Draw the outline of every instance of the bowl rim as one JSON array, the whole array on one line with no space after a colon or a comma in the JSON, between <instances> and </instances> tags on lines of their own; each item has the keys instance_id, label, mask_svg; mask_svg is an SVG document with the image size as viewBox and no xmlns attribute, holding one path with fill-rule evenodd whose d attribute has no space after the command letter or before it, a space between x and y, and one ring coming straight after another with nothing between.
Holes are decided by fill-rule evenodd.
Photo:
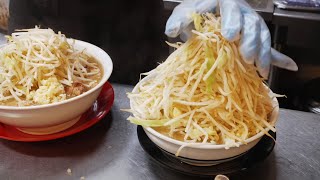
<instances>
[{"instance_id":1,"label":"bowl rim","mask_svg":"<svg viewBox=\"0 0 320 180\"><path fill-rule=\"evenodd\" d=\"M83 49L87 49L89 47L94 49L98 52L103 54L106 58L102 60L97 58L94 58L100 63L103 70L103 76L99 83L96 86L82 94L78 96L58 102L56 102L48 104L41 105L25 106L10 106L0 105L0 109L5 110L20 110L18 111L25 110L33 110L38 109L49 108L69 103L75 101L84 97L92 93L102 87L107 81L111 75L111 74L113 70L113 63L111 58L108 53L103 50L99 47L93 44L83 41L75 39L69 38L68 37L68 41L74 41L74 46L78 45L83 46ZM103 61L107 61L109 65L105 68L104 69L103 62ZM87 52L85 52L92 56L97 57L93 55L97 53ZM5 44L0 47L7 45Z\"/></svg>"},{"instance_id":2,"label":"bowl rim","mask_svg":"<svg viewBox=\"0 0 320 180\"><path fill-rule=\"evenodd\" d=\"M238 146L230 146L225 144L221 144L199 143L189 143L177 140L164 135L158 132L152 128L151 127L143 126L143 128L146 132L151 134L162 140L169 142L173 144L181 146L184 145L188 145L184 148L205 149L218 149L235 148ZM263 83L263 84L269 91L269 97L271 98L272 102L271 101L273 108L271 115L270 116L270 122L275 125L278 119L279 115L279 104L277 98L272 96L273 92L272 91L267 85ZM262 137L262 136L266 134L262 131L257 134L245 140L245 144L241 142L236 142L239 146L248 144ZM136 84L132 91L133 93L137 91L138 91L138 85L143 82L154 77L155 76L146 76ZM264 129L268 132L270 129L267 127ZM131 100L130 102L130 108L132 105Z\"/></svg>"}]
</instances>

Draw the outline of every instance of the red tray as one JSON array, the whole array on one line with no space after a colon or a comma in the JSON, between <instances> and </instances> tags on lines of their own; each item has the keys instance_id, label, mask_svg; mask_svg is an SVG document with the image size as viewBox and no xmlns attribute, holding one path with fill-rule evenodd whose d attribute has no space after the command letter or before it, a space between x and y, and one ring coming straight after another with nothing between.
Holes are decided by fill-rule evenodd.
<instances>
[{"instance_id":1,"label":"red tray","mask_svg":"<svg viewBox=\"0 0 320 180\"><path fill-rule=\"evenodd\" d=\"M113 104L114 100L114 91L110 83L106 82L104 85L100 94L97 99L91 107L91 108L84 113L76 124L69 128L63 131L57 133L46 135L33 135L24 133L20 131L16 128L12 126L0 123L0 138L15 141L29 142L42 141L51 140L60 138L68 136L82 131L92 126L101 120L110 110Z\"/></svg>"}]
</instances>

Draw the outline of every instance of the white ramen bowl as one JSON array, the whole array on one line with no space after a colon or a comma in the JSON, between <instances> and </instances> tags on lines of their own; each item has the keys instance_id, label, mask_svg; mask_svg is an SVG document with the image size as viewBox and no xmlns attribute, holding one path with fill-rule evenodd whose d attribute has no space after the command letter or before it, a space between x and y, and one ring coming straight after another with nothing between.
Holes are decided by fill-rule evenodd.
<instances>
[{"instance_id":1,"label":"white ramen bowl","mask_svg":"<svg viewBox=\"0 0 320 180\"><path fill-rule=\"evenodd\" d=\"M261 139L264 135L264 132L260 132L254 136L245 140L246 144L238 143L240 147L229 147L223 144L221 145L203 144L188 146L184 147L180 152L178 158L182 161L186 163L198 166L208 166L217 164L229 161L243 154L255 146ZM183 145L188 144L181 141L171 138L160 133L150 127L143 127L144 131L152 142L154 143L169 156L174 156L177 152L179 148ZM270 117L270 122L275 124L278 119L279 113L279 105L276 97L272 98L272 104L274 108ZM139 82L140 83L153 77L148 76ZM132 93L136 93L138 85L133 89ZM270 130L269 128L265 128L266 132ZM269 94L271 98L271 89ZM132 104L130 101L130 105L132 108Z\"/></svg>"},{"instance_id":2,"label":"white ramen bowl","mask_svg":"<svg viewBox=\"0 0 320 180\"><path fill-rule=\"evenodd\" d=\"M113 64L111 59L105 51L98 47L92 44L80 40L75 40L74 48L80 50L86 49L86 53L90 55L100 64L103 71L103 76L100 81L95 87L80 95L60 102L50 104L21 107L11 106L0 106L0 122L9 125L16 127L21 131L26 133L39 135L44 134L50 134L58 132L66 129L70 127L76 123L84 112L89 109L97 98L100 93L103 86L109 78L112 72L113 68Z\"/></svg>"}]
</instances>

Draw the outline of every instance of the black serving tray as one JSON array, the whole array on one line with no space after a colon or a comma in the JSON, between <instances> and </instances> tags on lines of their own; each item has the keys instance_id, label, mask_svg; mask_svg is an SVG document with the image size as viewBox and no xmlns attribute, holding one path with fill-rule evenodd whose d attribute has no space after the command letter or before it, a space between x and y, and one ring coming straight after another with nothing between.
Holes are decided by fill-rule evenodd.
<instances>
[{"instance_id":1,"label":"black serving tray","mask_svg":"<svg viewBox=\"0 0 320 180\"><path fill-rule=\"evenodd\" d=\"M164 167L180 173L195 176L208 177L212 177L220 174L229 175L235 174L240 171L244 171L254 166L268 157L272 151L275 145L275 143L273 139L265 135L254 147L245 153L229 161L218 164L211 166L196 166L181 162L178 158L174 158L175 155L162 149L153 143L148 137L141 126L137 126L137 132L139 141L142 147L150 156L153 160ZM269 133L275 140L277 134L271 131Z\"/></svg>"}]
</instances>

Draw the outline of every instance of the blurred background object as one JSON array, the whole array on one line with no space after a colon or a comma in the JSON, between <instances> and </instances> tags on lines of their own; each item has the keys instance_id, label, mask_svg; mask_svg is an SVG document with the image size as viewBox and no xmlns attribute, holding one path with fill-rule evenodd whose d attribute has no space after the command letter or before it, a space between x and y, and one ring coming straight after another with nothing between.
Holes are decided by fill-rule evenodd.
<instances>
[{"instance_id":1,"label":"blurred background object","mask_svg":"<svg viewBox=\"0 0 320 180\"><path fill-rule=\"evenodd\" d=\"M9 1L11 0L0 0L0 29L3 31L7 31L8 27L9 11Z\"/></svg>"},{"instance_id":2,"label":"blurred background object","mask_svg":"<svg viewBox=\"0 0 320 180\"><path fill-rule=\"evenodd\" d=\"M295 10L288 10L275 7L272 22L274 29L273 43L276 48L293 58L299 67L299 72L291 72L275 68L274 78L272 80L272 89L279 94L285 94L288 98L279 98L280 107L284 108L304 111L315 112L308 102L316 100L316 96L320 97L320 94L309 94L311 88L316 88L316 85L308 85L314 83L313 79L320 78L320 48L319 44L320 36L320 12L315 11ZM315 106L314 102L311 106Z\"/></svg>"},{"instance_id":3,"label":"blurred background object","mask_svg":"<svg viewBox=\"0 0 320 180\"><path fill-rule=\"evenodd\" d=\"M303 84L293 101L294 105L300 109L298 110L309 111L318 114L320 114L320 78L315 78Z\"/></svg>"},{"instance_id":4,"label":"blurred background object","mask_svg":"<svg viewBox=\"0 0 320 180\"><path fill-rule=\"evenodd\" d=\"M320 11L320 0L274 0L274 4L278 7L276 8L285 9L298 10L315 11Z\"/></svg>"}]
</instances>

